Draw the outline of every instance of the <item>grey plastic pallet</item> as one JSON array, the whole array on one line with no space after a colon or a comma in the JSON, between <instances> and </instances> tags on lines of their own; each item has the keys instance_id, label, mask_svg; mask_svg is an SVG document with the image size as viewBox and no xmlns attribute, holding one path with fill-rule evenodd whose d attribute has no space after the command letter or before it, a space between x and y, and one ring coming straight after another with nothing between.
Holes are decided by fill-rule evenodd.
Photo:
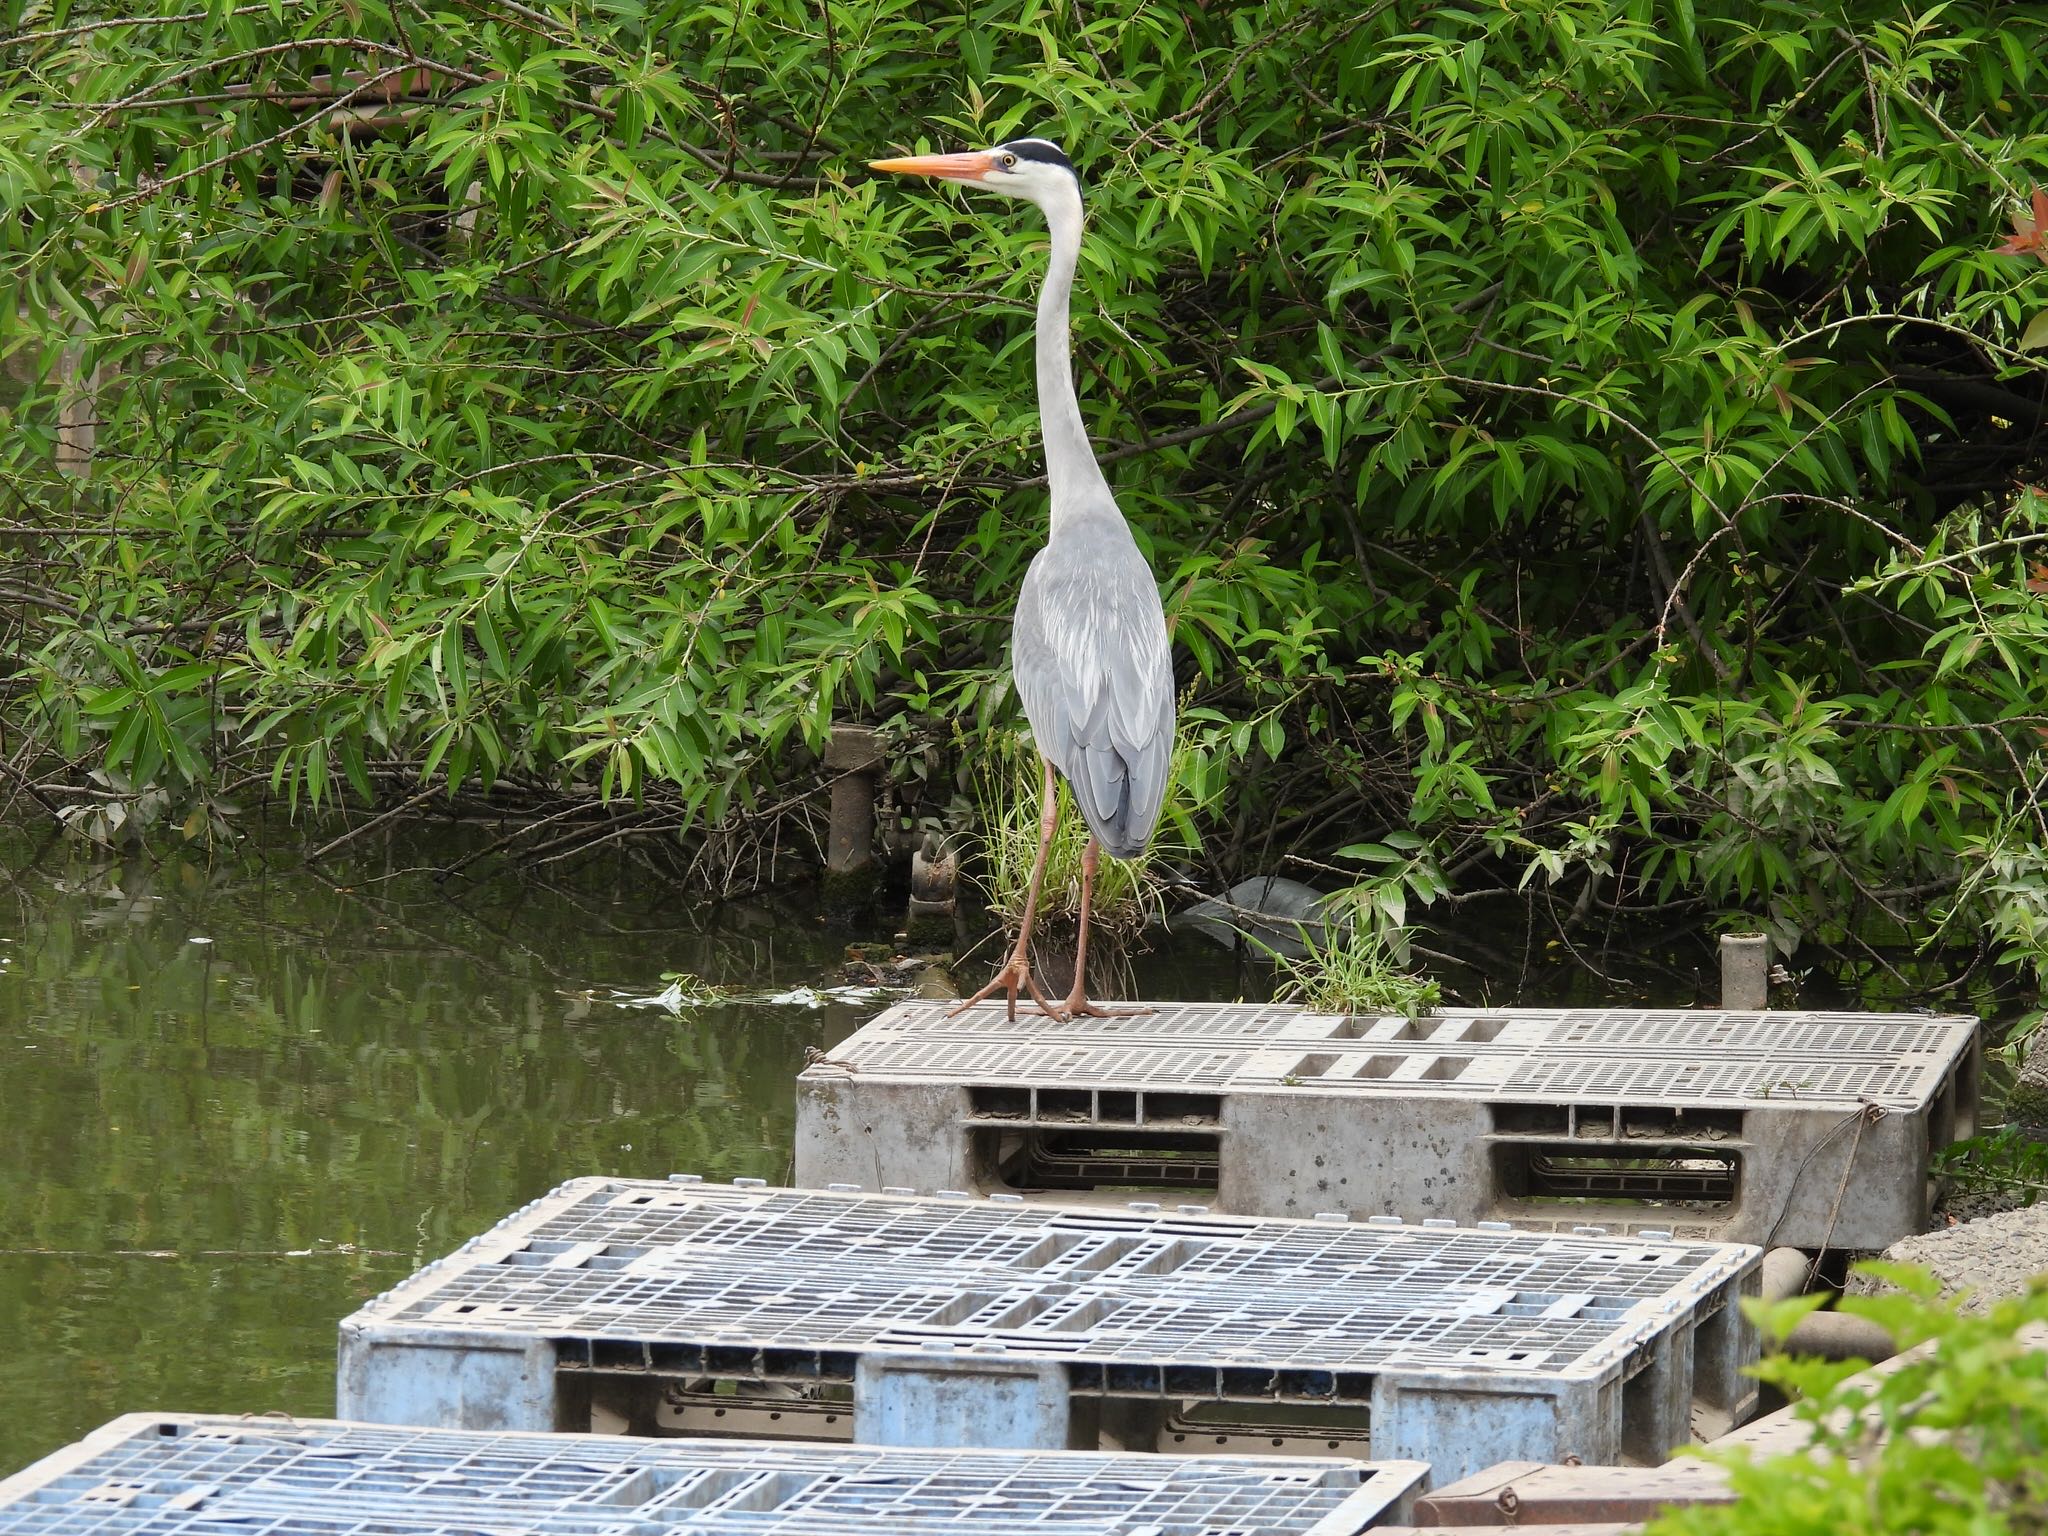
<instances>
[{"instance_id":1,"label":"grey plastic pallet","mask_svg":"<svg viewBox=\"0 0 2048 1536\"><path fill-rule=\"evenodd\" d=\"M1165 1458L1069 1453L884 1450L735 1441L627 1441L615 1437L404 1429L329 1421L135 1414L122 1418L0 1484L0 1528L13 1536L328 1536L375 1531L385 1536L896 1536L927 1531L969 1536L1355 1536L1383 1519L1405 1518L1427 1469L1416 1464L1297 1459Z\"/></svg>"},{"instance_id":2,"label":"grey plastic pallet","mask_svg":"<svg viewBox=\"0 0 2048 1536\"><path fill-rule=\"evenodd\" d=\"M1974 1018L1840 1013L1604 1010L1451 1010L1419 1019L1318 1014L1292 1005L1160 1004L1152 1015L1059 1023L1025 1016L1012 1025L995 1003L949 1019L948 1004L917 1001L892 1007L800 1075L795 1182L1038 1194L1066 1200L1174 1188L1238 1214L1304 1216L1327 1210L1563 1229L1586 1225L1810 1249L1876 1250L1926 1227L1930 1153L1975 1131L1982 1058Z\"/></svg>"},{"instance_id":3,"label":"grey plastic pallet","mask_svg":"<svg viewBox=\"0 0 2048 1536\"><path fill-rule=\"evenodd\" d=\"M1058 1209L1009 1199L955 1200L705 1184L683 1175L669 1182L574 1180L364 1307L341 1326L339 1412L343 1418L456 1427L850 1435L865 1443L1147 1450L1336 1450L1429 1463L1441 1480L1505 1459L1655 1462L1688 1437L1695 1398L1734 1423L1753 1405L1756 1342L1735 1301L1757 1285L1756 1249L1379 1222L1246 1220L1180 1209Z\"/></svg>"}]
</instances>

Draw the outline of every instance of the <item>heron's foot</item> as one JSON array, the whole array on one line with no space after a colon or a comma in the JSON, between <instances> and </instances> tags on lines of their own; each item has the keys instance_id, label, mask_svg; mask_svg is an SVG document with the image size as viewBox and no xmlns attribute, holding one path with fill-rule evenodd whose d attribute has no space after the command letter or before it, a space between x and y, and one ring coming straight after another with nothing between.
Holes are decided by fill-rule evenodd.
<instances>
[{"instance_id":1,"label":"heron's foot","mask_svg":"<svg viewBox=\"0 0 2048 1536\"><path fill-rule=\"evenodd\" d=\"M1089 1000L1078 984L1061 1006L1060 1016L1067 1019L1082 1017L1117 1018L1145 1016L1157 1012L1155 1008L1144 1006L1121 1008L1104 1007Z\"/></svg>"},{"instance_id":2,"label":"heron's foot","mask_svg":"<svg viewBox=\"0 0 2048 1536\"><path fill-rule=\"evenodd\" d=\"M1037 984L1027 959L1015 954L980 991L959 1004L947 1014L948 1018L956 1017L1001 991L1006 992L1008 1019L1015 1022L1019 991L1027 992L1042 1015L1056 1020L1063 1017L1062 1013L1047 1001Z\"/></svg>"}]
</instances>

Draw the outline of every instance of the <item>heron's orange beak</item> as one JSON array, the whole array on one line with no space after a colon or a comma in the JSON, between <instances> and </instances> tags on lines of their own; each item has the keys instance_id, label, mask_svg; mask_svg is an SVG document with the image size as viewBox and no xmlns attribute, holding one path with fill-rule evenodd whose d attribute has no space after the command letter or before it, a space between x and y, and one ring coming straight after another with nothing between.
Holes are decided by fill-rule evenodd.
<instances>
[{"instance_id":1,"label":"heron's orange beak","mask_svg":"<svg viewBox=\"0 0 2048 1536\"><path fill-rule=\"evenodd\" d=\"M981 181L995 166L995 155L989 152L965 152L872 161L869 168L878 171L964 181Z\"/></svg>"}]
</instances>

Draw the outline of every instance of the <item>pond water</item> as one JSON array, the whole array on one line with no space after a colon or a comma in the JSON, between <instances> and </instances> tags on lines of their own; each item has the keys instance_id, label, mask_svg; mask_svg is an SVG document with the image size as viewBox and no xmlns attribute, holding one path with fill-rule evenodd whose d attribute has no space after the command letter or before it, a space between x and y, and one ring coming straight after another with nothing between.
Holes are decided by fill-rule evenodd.
<instances>
[{"instance_id":1,"label":"pond water","mask_svg":"<svg viewBox=\"0 0 2048 1536\"><path fill-rule=\"evenodd\" d=\"M889 934L824 928L808 899L694 910L630 864L600 865L569 884L502 878L442 885L406 866L448 862L447 850L395 845L374 862L315 872L297 858L95 862L68 845L0 830L0 1122L6 1131L0 1191L0 1476L123 1411L332 1412L335 1323L365 1300L567 1177L588 1174L788 1177L796 1074L807 1046L830 1046L882 1005L875 1002L770 1002L775 995L838 984L848 942ZM1142 961L1142 973L1203 995L1237 995L1235 964L1219 950ZM667 1012L614 999L661 993L664 972L686 972L751 999Z\"/></svg>"},{"instance_id":2,"label":"pond water","mask_svg":"<svg viewBox=\"0 0 2048 1536\"><path fill-rule=\"evenodd\" d=\"M448 850L397 841L346 866L309 870L298 855L104 860L27 830L0 831L0 1326L0 1476L123 1411L332 1412L336 1323L363 1301L568 1177L588 1174L788 1177L796 1074L807 1046L830 1047L881 1005L872 1002L786 1000L792 989L837 984L849 941L888 939L888 927L827 930L808 894L716 909L692 906L629 862L593 864L566 882L518 874L439 884L421 866L448 863ZM1500 964L1460 979L1458 1001L1693 1003L1710 997L1712 951L1703 934L1575 956L1519 910L1475 927L1471 950ZM1144 994L1195 999L1265 996L1266 975L1196 938L1139 957L1135 983ZM676 1013L619 1000L662 992L665 972L689 972L740 996Z\"/></svg>"}]
</instances>

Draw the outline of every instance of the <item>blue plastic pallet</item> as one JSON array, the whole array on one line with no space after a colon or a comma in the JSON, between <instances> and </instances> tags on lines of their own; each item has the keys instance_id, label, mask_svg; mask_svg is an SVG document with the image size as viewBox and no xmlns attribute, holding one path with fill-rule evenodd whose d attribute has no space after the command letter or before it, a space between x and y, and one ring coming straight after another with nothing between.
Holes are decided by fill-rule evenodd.
<instances>
[{"instance_id":1,"label":"blue plastic pallet","mask_svg":"<svg viewBox=\"0 0 2048 1536\"><path fill-rule=\"evenodd\" d=\"M1008 1200L955 1200L703 1184L684 1178L668 1182L574 1180L362 1308L341 1326L339 1411L344 1418L486 1429L708 1429L723 1411L750 1431L851 1435L864 1443L1146 1449L1340 1448L1430 1463L1441 1480L1510 1459L1657 1462L1686 1439L1696 1397L1739 1421L1755 1387L1741 1375L1757 1344L1734 1302L1757 1283L1756 1248L1448 1226L1226 1218L1199 1209L1059 1209Z\"/></svg>"},{"instance_id":2,"label":"blue plastic pallet","mask_svg":"<svg viewBox=\"0 0 2048 1536\"><path fill-rule=\"evenodd\" d=\"M1383 1519L1404 1518L1425 1470L1414 1464L885 1449L735 1441L629 1440L621 1437L402 1429L335 1422L169 1415L127 1415L0 1484L0 1530L14 1536L550 1536L1057 1536L1352 1536Z\"/></svg>"}]
</instances>

